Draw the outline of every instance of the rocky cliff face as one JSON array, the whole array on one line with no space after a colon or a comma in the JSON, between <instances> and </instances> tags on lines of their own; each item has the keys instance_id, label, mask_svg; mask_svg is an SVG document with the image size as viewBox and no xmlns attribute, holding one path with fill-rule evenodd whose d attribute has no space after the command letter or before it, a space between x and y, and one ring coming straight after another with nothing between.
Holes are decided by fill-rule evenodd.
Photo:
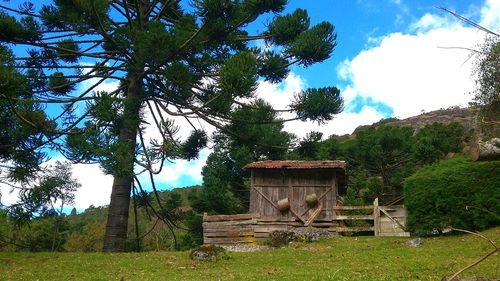
<instances>
[{"instance_id":1,"label":"rocky cliff face","mask_svg":"<svg viewBox=\"0 0 500 281\"><path fill-rule=\"evenodd\" d=\"M475 128L475 122L476 110L472 108L450 108L430 112L400 120L391 121L385 124L391 124L405 126L410 126L416 130L420 129L427 125L435 122L440 123L446 123L446 124L454 122L462 124L466 132L471 130Z\"/></svg>"},{"instance_id":2,"label":"rocky cliff face","mask_svg":"<svg viewBox=\"0 0 500 281\"><path fill-rule=\"evenodd\" d=\"M449 123L456 122L463 125L465 132L469 132L476 128L476 116L477 110L474 108L464 108L452 107L454 108L443 109L425 113L404 119L391 118L382 120L369 126L393 125L406 126L410 126L416 131L426 126L435 122L448 124ZM367 126L361 126L356 129L350 137L354 137L358 131Z\"/></svg>"}]
</instances>

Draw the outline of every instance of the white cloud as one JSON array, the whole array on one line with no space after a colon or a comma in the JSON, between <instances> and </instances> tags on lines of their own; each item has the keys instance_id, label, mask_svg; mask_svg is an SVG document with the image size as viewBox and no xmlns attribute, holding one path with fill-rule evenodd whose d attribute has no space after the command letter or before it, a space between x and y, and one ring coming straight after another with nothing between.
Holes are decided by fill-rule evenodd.
<instances>
[{"instance_id":1,"label":"white cloud","mask_svg":"<svg viewBox=\"0 0 500 281\"><path fill-rule=\"evenodd\" d=\"M109 204L110 197L113 178L109 175L105 175L101 170L97 164L71 164L73 176L82 186L75 192L75 201L73 206L79 210L83 210L87 208L91 205L100 206ZM12 188L4 184L0 184L0 192L2 195L2 204L10 205L18 201L18 189L14 190L14 192L10 192ZM54 157L41 166L53 165L57 161L64 161L65 159L61 157Z\"/></svg>"},{"instance_id":2,"label":"white cloud","mask_svg":"<svg viewBox=\"0 0 500 281\"><path fill-rule=\"evenodd\" d=\"M426 14L412 25L412 29L417 31L416 34L392 33L384 37L378 46L364 50L353 59L342 63L338 70L338 78L348 81L350 92L348 96L352 98L358 95L365 98L369 97L376 101L384 103L393 108L395 116L403 118L418 114L423 109L427 111L455 105L465 105L472 99L470 93L473 89L473 83L471 77L473 59L470 59L470 52L460 49L451 49L442 47L458 47L473 48L484 39L484 33L470 27L458 25L455 20L430 14Z\"/></svg>"},{"instance_id":3,"label":"white cloud","mask_svg":"<svg viewBox=\"0 0 500 281\"><path fill-rule=\"evenodd\" d=\"M100 206L109 204L113 179L111 175L104 174L97 164L72 164L73 171L73 175L81 185L80 189L75 193L75 203L74 207L80 210L86 209L91 205Z\"/></svg>"},{"instance_id":4,"label":"white cloud","mask_svg":"<svg viewBox=\"0 0 500 281\"><path fill-rule=\"evenodd\" d=\"M481 8L481 19L479 23L479 24L496 32L499 31L500 27L500 1L496 0L487 0L485 5Z\"/></svg>"},{"instance_id":5,"label":"white cloud","mask_svg":"<svg viewBox=\"0 0 500 281\"><path fill-rule=\"evenodd\" d=\"M443 16L430 13L426 13L426 14L416 21L410 25L410 29L419 32L427 32L433 29L444 28L450 29L457 28L461 27L457 19L453 18L449 15Z\"/></svg>"},{"instance_id":6,"label":"white cloud","mask_svg":"<svg viewBox=\"0 0 500 281\"><path fill-rule=\"evenodd\" d=\"M201 184L202 178L201 172L205 164L208 156L211 151L208 149L203 149L200 153L198 159L190 161L184 160L177 160L164 166L161 173L156 176L155 179L158 183L160 189L169 189L177 187L181 187L185 184L183 181L186 177L190 178L190 183L196 182ZM141 181L149 182L149 177L144 174L140 176Z\"/></svg>"},{"instance_id":7,"label":"white cloud","mask_svg":"<svg viewBox=\"0 0 500 281\"><path fill-rule=\"evenodd\" d=\"M292 72L290 72L283 82L279 84L274 84L264 81L260 82L257 89L256 94L257 97L265 100L271 104L276 109L287 109L293 98L295 94L299 93L307 87L307 83L303 78L296 74Z\"/></svg>"},{"instance_id":8,"label":"white cloud","mask_svg":"<svg viewBox=\"0 0 500 281\"><path fill-rule=\"evenodd\" d=\"M285 124L285 130L296 134L301 137L305 136L305 134L311 131L318 131L323 133L323 138L326 138L332 134L341 135L352 133L355 128L362 125L368 125L378 121L384 118L384 116L372 107L365 106L358 112L349 112L345 111L335 116L333 120L323 125L319 125L318 123L308 122L307 124L299 121L289 122Z\"/></svg>"},{"instance_id":9,"label":"white cloud","mask_svg":"<svg viewBox=\"0 0 500 281\"><path fill-rule=\"evenodd\" d=\"M309 122L293 121L284 123L284 130L293 133L299 137L303 137L308 133L312 131L317 131L322 132L325 138L333 134L341 135L351 133L357 126L370 124L383 118L382 114L378 112L372 107L365 106L358 112L349 111L350 103L355 98L355 93L352 88L347 87L342 93L346 106L347 110L335 116L335 118L325 124L320 125L316 122ZM282 83L278 85L265 82L261 82L257 90L257 96L269 102L277 109L286 109L288 104L293 100L293 96L303 90L307 88L307 82L297 74L291 72ZM284 114L281 116L285 119L295 116L290 114ZM346 72L345 77L350 76ZM343 70L348 71L345 67Z\"/></svg>"}]
</instances>

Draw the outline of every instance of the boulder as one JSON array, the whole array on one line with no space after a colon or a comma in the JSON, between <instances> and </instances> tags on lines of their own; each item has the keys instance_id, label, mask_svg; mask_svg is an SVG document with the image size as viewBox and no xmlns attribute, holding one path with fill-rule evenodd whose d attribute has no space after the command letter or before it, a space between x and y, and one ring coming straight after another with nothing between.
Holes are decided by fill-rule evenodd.
<instances>
[{"instance_id":1,"label":"boulder","mask_svg":"<svg viewBox=\"0 0 500 281\"><path fill-rule=\"evenodd\" d=\"M295 241L310 242L317 241L324 238L328 238L333 236L333 234L324 229L317 228L311 227L303 227L286 230L278 230L270 232L270 242L271 246L276 247L280 247L285 246Z\"/></svg>"},{"instance_id":2,"label":"boulder","mask_svg":"<svg viewBox=\"0 0 500 281\"><path fill-rule=\"evenodd\" d=\"M190 253L190 258L194 260L207 261L215 261L225 256L226 255L226 251L223 247L212 245L203 245L193 249Z\"/></svg>"},{"instance_id":3,"label":"boulder","mask_svg":"<svg viewBox=\"0 0 500 281\"><path fill-rule=\"evenodd\" d=\"M423 240L420 238L414 238L416 239L409 240L407 243L407 245L411 247L415 247L415 248L420 246L421 245Z\"/></svg>"}]
</instances>

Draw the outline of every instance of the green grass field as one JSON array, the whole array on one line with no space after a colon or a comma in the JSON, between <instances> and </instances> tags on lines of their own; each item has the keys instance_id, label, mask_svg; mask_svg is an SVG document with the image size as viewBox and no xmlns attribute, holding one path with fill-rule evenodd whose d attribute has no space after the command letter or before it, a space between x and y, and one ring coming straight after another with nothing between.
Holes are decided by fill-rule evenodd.
<instances>
[{"instance_id":1,"label":"green grass field","mask_svg":"<svg viewBox=\"0 0 500 281\"><path fill-rule=\"evenodd\" d=\"M472 262L492 249L491 245L473 235L459 235L446 237L424 238L422 246L413 249L405 245L409 238L353 237L337 237L319 242L309 243L295 243L286 248L250 253L228 253L227 258L214 262L199 262L190 260L188 252L156 252L113 254L93 253L0 253L0 280L385 280L439 280ZM464 273L463 276L479 276L493 278L500 278L500 256L496 254L478 266ZM500 227L483 232L498 244L500 237Z\"/></svg>"}]
</instances>

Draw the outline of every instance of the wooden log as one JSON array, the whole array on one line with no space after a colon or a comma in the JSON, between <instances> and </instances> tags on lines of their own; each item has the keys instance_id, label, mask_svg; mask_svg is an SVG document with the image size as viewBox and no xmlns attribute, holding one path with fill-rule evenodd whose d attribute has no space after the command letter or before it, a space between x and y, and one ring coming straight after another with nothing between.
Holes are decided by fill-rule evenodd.
<instances>
[{"instance_id":1,"label":"wooden log","mask_svg":"<svg viewBox=\"0 0 500 281\"><path fill-rule=\"evenodd\" d=\"M233 221L228 221L210 222L205 222L203 223L203 227L209 227L224 226L228 226L245 225L256 224L257 222L256 218L251 220L247 220Z\"/></svg>"},{"instance_id":2,"label":"wooden log","mask_svg":"<svg viewBox=\"0 0 500 281\"><path fill-rule=\"evenodd\" d=\"M380 210L379 205L378 198L375 198L373 204L373 211L374 229L374 236L378 236L380 231Z\"/></svg>"},{"instance_id":3,"label":"wooden log","mask_svg":"<svg viewBox=\"0 0 500 281\"><path fill-rule=\"evenodd\" d=\"M370 231L374 231L374 227L372 226L367 226L365 227L336 227L335 230L337 232L359 232Z\"/></svg>"},{"instance_id":4,"label":"wooden log","mask_svg":"<svg viewBox=\"0 0 500 281\"><path fill-rule=\"evenodd\" d=\"M374 220L374 219L373 215L339 215L334 218L334 220Z\"/></svg>"},{"instance_id":5,"label":"wooden log","mask_svg":"<svg viewBox=\"0 0 500 281\"><path fill-rule=\"evenodd\" d=\"M281 226L298 227L302 227L305 225L301 222L277 222L273 223L258 223L255 227L255 228L267 226ZM335 225L334 223L330 221L328 222L319 222L315 221L310 224L310 226L322 228L320 227L327 227Z\"/></svg>"},{"instance_id":6,"label":"wooden log","mask_svg":"<svg viewBox=\"0 0 500 281\"><path fill-rule=\"evenodd\" d=\"M249 232L227 232L221 231L223 232L216 232L204 233L203 237L213 238L218 237L228 237L232 238L243 237L252 237L254 236L254 232L253 231Z\"/></svg>"},{"instance_id":7,"label":"wooden log","mask_svg":"<svg viewBox=\"0 0 500 281\"><path fill-rule=\"evenodd\" d=\"M237 233L239 235L246 235L249 233L254 233L253 228L247 229L216 229L213 228L209 229L203 229L203 233L209 235L207 234L214 233L225 233L228 235Z\"/></svg>"},{"instance_id":8,"label":"wooden log","mask_svg":"<svg viewBox=\"0 0 500 281\"><path fill-rule=\"evenodd\" d=\"M251 214L245 214L225 215L208 215L203 217L203 221L206 222L217 222L222 221L241 220L245 220L252 219L260 217L260 215L259 214L255 214L249 213Z\"/></svg>"},{"instance_id":9,"label":"wooden log","mask_svg":"<svg viewBox=\"0 0 500 281\"><path fill-rule=\"evenodd\" d=\"M362 205L360 206L334 206L333 209L336 210L369 210L373 209L373 205Z\"/></svg>"},{"instance_id":10,"label":"wooden log","mask_svg":"<svg viewBox=\"0 0 500 281\"><path fill-rule=\"evenodd\" d=\"M289 217L264 217L257 219L258 224L259 223L264 222L262 223L269 222L293 222L297 220L295 217L287 218Z\"/></svg>"},{"instance_id":11,"label":"wooden log","mask_svg":"<svg viewBox=\"0 0 500 281\"><path fill-rule=\"evenodd\" d=\"M239 228L204 228L203 231L204 233L217 232L223 231L232 232L238 231L239 232L246 232L253 231L253 227L247 227L241 228L237 227Z\"/></svg>"},{"instance_id":12,"label":"wooden log","mask_svg":"<svg viewBox=\"0 0 500 281\"><path fill-rule=\"evenodd\" d=\"M386 237L410 237L410 232L398 232L396 233L379 233L378 237L379 236Z\"/></svg>"},{"instance_id":13,"label":"wooden log","mask_svg":"<svg viewBox=\"0 0 500 281\"><path fill-rule=\"evenodd\" d=\"M296 212L293 208L290 208L290 212L296 217L303 223L305 223L305 221L300 214Z\"/></svg>"},{"instance_id":14,"label":"wooden log","mask_svg":"<svg viewBox=\"0 0 500 281\"><path fill-rule=\"evenodd\" d=\"M252 239L244 239L236 238L238 239L224 238L204 238L204 244L223 244L221 245L228 244L255 244L257 240L256 239L255 237L252 237Z\"/></svg>"},{"instance_id":15,"label":"wooden log","mask_svg":"<svg viewBox=\"0 0 500 281\"><path fill-rule=\"evenodd\" d=\"M259 238L267 238L271 235L270 234L269 232L262 232L260 233L255 233L254 237L258 239Z\"/></svg>"},{"instance_id":16,"label":"wooden log","mask_svg":"<svg viewBox=\"0 0 500 281\"><path fill-rule=\"evenodd\" d=\"M475 142L471 147L470 152L470 157L472 161L493 160L500 159L500 138L494 138L485 142L479 141Z\"/></svg>"},{"instance_id":17,"label":"wooden log","mask_svg":"<svg viewBox=\"0 0 500 281\"><path fill-rule=\"evenodd\" d=\"M318 217L321 212L323 208L322 204L320 203L315 210L304 224L304 226L308 226Z\"/></svg>"}]
</instances>

